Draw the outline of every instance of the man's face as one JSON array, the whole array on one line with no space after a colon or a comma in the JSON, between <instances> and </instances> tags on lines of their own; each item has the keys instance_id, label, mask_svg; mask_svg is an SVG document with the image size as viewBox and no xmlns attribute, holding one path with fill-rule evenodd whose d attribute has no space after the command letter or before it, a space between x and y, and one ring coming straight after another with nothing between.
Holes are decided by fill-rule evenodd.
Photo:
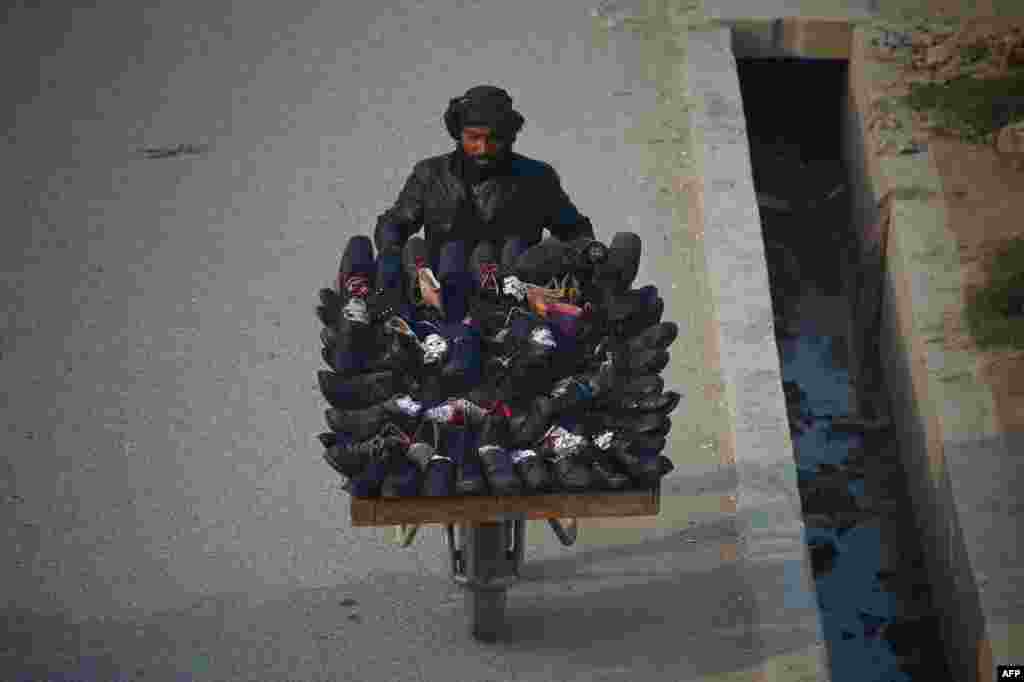
<instances>
[{"instance_id":1,"label":"man's face","mask_svg":"<svg viewBox=\"0 0 1024 682\"><path fill-rule=\"evenodd\" d=\"M467 126L462 130L461 141L463 151L479 165L483 167L492 166L506 150L506 143L498 139L491 128L483 126Z\"/></svg>"}]
</instances>

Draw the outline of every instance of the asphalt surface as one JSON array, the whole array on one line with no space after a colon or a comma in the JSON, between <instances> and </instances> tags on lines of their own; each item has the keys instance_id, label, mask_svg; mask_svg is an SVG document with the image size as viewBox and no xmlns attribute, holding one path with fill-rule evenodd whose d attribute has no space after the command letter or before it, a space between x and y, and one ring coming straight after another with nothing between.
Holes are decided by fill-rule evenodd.
<instances>
[{"instance_id":1,"label":"asphalt surface","mask_svg":"<svg viewBox=\"0 0 1024 682\"><path fill-rule=\"evenodd\" d=\"M2 172L4 331L0 359L4 379L0 523L6 536L3 578L7 635L0 651L0 679L277 680L681 680L734 671L759 657L740 609L749 581L721 559L733 533L724 515L668 517L657 529L629 523L583 526L580 546L566 551L543 528L531 527L525 580L510 592L507 639L501 647L479 645L468 636L461 593L447 580L440 532L425 528L411 550L391 545L391 529L352 530L345 496L322 459L314 435L325 428L314 374L320 363L315 291L330 283L346 238L367 231L398 192L414 161L452 148L439 118L448 99L481 82L506 86L528 120L516 151L554 163L569 194L604 238L628 228L645 237L645 253L637 280L669 292L683 277L673 215L658 203L641 146L623 141L657 101L639 36L619 31L595 48L589 2L435 2L245 5L239 2L167 3L151 8L110 2L91 9L16 8L0 31L0 55L8 68ZM664 317L686 323L704 292L679 286ZM693 367L678 359L665 373L668 386L683 386ZM139 147L197 145L165 158L148 158ZM699 358L695 345L678 356Z\"/></svg>"}]
</instances>

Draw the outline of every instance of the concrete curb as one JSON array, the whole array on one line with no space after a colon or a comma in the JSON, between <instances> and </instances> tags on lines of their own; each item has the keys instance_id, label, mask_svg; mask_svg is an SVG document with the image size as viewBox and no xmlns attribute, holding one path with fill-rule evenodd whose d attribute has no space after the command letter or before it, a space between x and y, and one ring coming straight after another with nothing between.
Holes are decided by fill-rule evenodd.
<instances>
[{"instance_id":1,"label":"concrete curb","mask_svg":"<svg viewBox=\"0 0 1024 682\"><path fill-rule=\"evenodd\" d=\"M700 160L699 223L703 228L707 268L717 320L716 339L731 424L722 449L734 452L737 475L737 528L740 536L739 563L752 568L765 562L784 564L783 588L787 591L787 620L798 610L808 648L804 654L816 680L831 679L804 531L776 343L760 219L753 184L746 130L735 60L730 47L730 28L691 33L687 76L696 105L692 113L694 147ZM762 618L756 633L765 652L775 650L769 614L773 612L780 584L756 586L754 611ZM792 673L782 674L778 679L793 679Z\"/></svg>"}]
</instances>

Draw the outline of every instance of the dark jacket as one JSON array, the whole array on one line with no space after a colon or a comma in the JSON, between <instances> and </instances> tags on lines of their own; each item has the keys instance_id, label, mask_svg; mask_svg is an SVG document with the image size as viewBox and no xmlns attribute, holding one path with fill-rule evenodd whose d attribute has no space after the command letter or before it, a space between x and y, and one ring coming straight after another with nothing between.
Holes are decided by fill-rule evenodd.
<instances>
[{"instance_id":1,"label":"dark jacket","mask_svg":"<svg viewBox=\"0 0 1024 682\"><path fill-rule=\"evenodd\" d=\"M471 202L467 201L466 185L457 173L456 152L428 158L416 163L394 205L379 216L374 236L377 249L391 245L400 246L423 227L435 268L441 244L458 238L466 241L468 253L481 240L495 241L499 246L507 237L518 236L531 245L541 240L543 229L547 228L557 238L567 240L585 236L595 237L590 220L579 212L564 191L557 173L549 164L511 152L508 157L506 171L475 186ZM470 205L476 210L471 218L466 218Z\"/></svg>"}]
</instances>

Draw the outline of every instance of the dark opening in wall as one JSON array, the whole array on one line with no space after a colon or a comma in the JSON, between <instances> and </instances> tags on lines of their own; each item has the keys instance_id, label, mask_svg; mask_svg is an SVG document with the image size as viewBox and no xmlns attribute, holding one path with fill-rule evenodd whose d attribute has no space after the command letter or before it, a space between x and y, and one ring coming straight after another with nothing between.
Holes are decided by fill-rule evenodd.
<instances>
[{"instance_id":1,"label":"dark opening in wall","mask_svg":"<svg viewBox=\"0 0 1024 682\"><path fill-rule=\"evenodd\" d=\"M832 682L949 680L928 577L922 569L922 549L895 434L864 427L852 389L850 354L851 313L846 293L858 262L852 222L852 183L842 160L848 63L835 60L739 59L738 68L776 322L781 372L793 438L799 490L825 636L830 650ZM859 352L858 364L878 360Z\"/></svg>"},{"instance_id":2,"label":"dark opening in wall","mask_svg":"<svg viewBox=\"0 0 1024 682\"><path fill-rule=\"evenodd\" d=\"M840 294L839 261L849 237L847 224L849 215L846 172L839 161L842 157L840 126L843 111L848 63L843 60L753 59L739 61L739 71L752 158L755 186L758 193L765 239L770 249L780 246L798 253L816 254L813 258L800 258L802 267L799 273L775 269L782 281L772 283L777 289L790 290L799 285L794 279L809 280L831 295Z\"/></svg>"},{"instance_id":3,"label":"dark opening in wall","mask_svg":"<svg viewBox=\"0 0 1024 682\"><path fill-rule=\"evenodd\" d=\"M809 159L837 159L841 157L840 126L846 89L848 62L844 60L811 60L791 59L739 59L740 78L749 136L752 140L772 140L777 137L793 141Z\"/></svg>"}]
</instances>

